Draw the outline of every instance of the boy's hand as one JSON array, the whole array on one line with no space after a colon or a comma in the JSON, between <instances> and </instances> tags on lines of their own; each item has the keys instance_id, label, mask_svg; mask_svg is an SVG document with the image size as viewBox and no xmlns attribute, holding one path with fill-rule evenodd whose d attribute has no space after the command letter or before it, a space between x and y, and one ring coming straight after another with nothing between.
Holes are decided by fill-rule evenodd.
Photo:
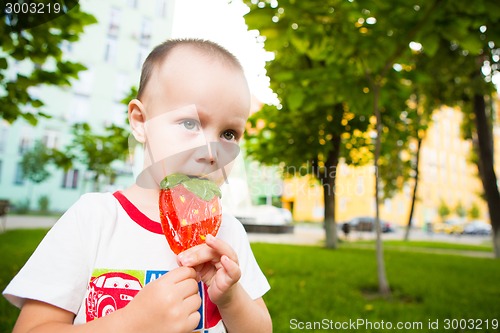
<instances>
[{"instance_id":1,"label":"boy's hand","mask_svg":"<svg viewBox=\"0 0 500 333\"><path fill-rule=\"evenodd\" d=\"M199 278L208 286L208 293L210 298L213 303L219 306L226 304L231 300L231 295L232 288L239 280L241 276L241 272L236 253L229 244L211 235L207 235L206 243L191 248L179 254L178 257L179 263L183 266L194 267L198 273Z\"/></svg>"},{"instance_id":2,"label":"boy's hand","mask_svg":"<svg viewBox=\"0 0 500 333\"><path fill-rule=\"evenodd\" d=\"M134 332L192 332L197 326L201 317L198 311L201 304L201 299L198 293L197 273L193 268L185 267L179 267L169 272L158 279L146 285L127 306L123 308L123 320L131 322L129 328Z\"/></svg>"}]
</instances>

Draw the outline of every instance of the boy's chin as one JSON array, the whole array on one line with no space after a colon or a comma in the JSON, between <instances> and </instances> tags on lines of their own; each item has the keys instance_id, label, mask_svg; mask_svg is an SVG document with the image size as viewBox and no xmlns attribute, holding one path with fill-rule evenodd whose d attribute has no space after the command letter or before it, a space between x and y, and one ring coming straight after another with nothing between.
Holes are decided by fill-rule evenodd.
<instances>
[{"instance_id":1,"label":"boy's chin","mask_svg":"<svg viewBox=\"0 0 500 333\"><path fill-rule=\"evenodd\" d=\"M186 173L187 175L191 177L195 177L199 178L206 179L215 183L219 186L221 186L225 181L225 173L223 173L220 169L219 170L207 174L205 173L200 173L192 174Z\"/></svg>"},{"instance_id":2,"label":"boy's chin","mask_svg":"<svg viewBox=\"0 0 500 333\"><path fill-rule=\"evenodd\" d=\"M136 179L136 184L141 187L153 189L159 188L159 185L164 178L170 175L178 173L192 177L205 178L215 183L219 186L223 185L226 181L227 175L230 170L227 166L224 168L210 168L202 170L201 169L195 170L197 168L181 168L169 169L157 164L144 169Z\"/></svg>"}]
</instances>

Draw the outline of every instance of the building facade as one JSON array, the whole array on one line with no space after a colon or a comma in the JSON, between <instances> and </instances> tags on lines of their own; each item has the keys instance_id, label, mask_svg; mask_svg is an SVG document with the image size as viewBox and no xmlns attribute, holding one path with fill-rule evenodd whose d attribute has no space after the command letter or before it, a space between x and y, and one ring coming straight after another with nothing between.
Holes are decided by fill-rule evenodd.
<instances>
[{"instance_id":1,"label":"building facade","mask_svg":"<svg viewBox=\"0 0 500 333\"><path fill-rule=\"evenodd\" d=\"M71 125L76 123L87 122L93 130L101 131L107 126L113 124L124 125L126 121L126 106L120 102L127 94L132 86L138 86L142 62L153 47L171 36L175 0L153 0L149 1L129 0L85 0L80 2L83 11L90 13L96 17L98 23L86 27L79 41L75 43L61 45L66 58L84 64L88 69L81 72L70 88L40 87L30 92L44 101L45 105L43 111L53 117L49 119L41 119L36 128L20 119L11 124L0 120L0 198L9 200L17 208L27 205L29 199L31 209L37 209L39 198L44 197L50 200L49 209L59 211L65 210L82 194L90 190L91 176L82 165L75 164L73 168L66 172L54 167L49 168L51 175L47 180L39 184L32 184L23 177L20 164L23 154L38 141L50 148L63 148L72 140ZM117 179L115 184L103 183L101 189L110 189L132 179L132 165L126 164L121 167L122 179ZM8 70L19 71L23 70L23 64L13 64Z\"/></svg>"},{"instance_id":2,"label":"building facade","mask_svg":"<svg viewBox=\"0 0 500 333\"><path fill-rule=\"evenodd\" d=\"M413 216L413 225L420 226L440 220L439 207L443 201L451 211L450 217L454 215L458 205L469 211L476 206L479 210L479 218L488 219L487 206L481 197L482 185L478 175L477 166L471 162L472 143L462 139L460 128L463 114L455 108L443 107L434 114L432 123L422 144L416 207ZM359 216L375 216L375 174L373 166L353 167L341 163L337 172L336 197L336 221L341 222ZM303 177L285 181L282 199L284 207L291 209L295 220L321 222L324 216L323 190L313 178ZM406 225L408 221L413 183L409 182L394 197L381 202L381 218L397 225ZM500 176L500 127L497 123L494 128L496 175Z\"/></svg>"}]
</instances>

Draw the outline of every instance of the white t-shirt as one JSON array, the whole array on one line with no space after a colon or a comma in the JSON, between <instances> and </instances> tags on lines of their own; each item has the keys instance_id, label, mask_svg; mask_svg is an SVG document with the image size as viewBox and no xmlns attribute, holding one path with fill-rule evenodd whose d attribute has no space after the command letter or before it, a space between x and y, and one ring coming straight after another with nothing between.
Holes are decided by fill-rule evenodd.
<instances>
[{"instance_id":1,"label":"white t-shirt","mask_svg":"<svg viewBox=\"0 0 500 333\"><path fill-rule=\"evenodd\" d=\"M161 224L150 219L141 212L119 192L113 193L92 193L83 195L60 219L49 232L28 261L3 292L4 296L14 305L21 307L25 299L32 299L46 302L76 314L74 324L83 323L105 315L128 304L138 291L146 284L178 266L175 255L170 249L161 228ZM253 300L264 295L270 288L252 253L247 236L241 223L230 215L223 213L222 222L217 236L229 244L237 253L242 275L239 282ZM218 309L208 298L205 285L200 283L199 287L202 304L200 309L201 319L196 331L205 332L225 332Z\"/></svg>"}]
</instances>

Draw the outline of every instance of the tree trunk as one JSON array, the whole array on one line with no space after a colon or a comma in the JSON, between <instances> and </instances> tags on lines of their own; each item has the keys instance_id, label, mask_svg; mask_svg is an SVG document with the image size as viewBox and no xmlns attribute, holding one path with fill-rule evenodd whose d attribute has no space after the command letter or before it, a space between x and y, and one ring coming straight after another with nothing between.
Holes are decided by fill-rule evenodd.
<instances>
[{"instance_id":1,"label":"tree trunk","mask_svg":"<svg viewBox=\"0 0 500 333\"><path fill-rule=\"evenodd\" d=\"M334 191L330 186L335 183L335 179L329 179L332 181L323 184L324 202L324 214L325 239L326 239L325 244L326 248L336 249L338 247L337 240L337 230L335 220L335 195Z\"/></svg>"},{"instance_id":2,"label":"tree trunk","mask_svg":"<svg viewBox=\"0 0 500 333\"><path fill-rule=\"evenodd\" d=\"M377 270L379 293L385 296L389 296L391 293L386 273L381 235L380 210L379 182L378 169L378 163L380 155L381 147L382 123L382 118L378 103L380 94L380 86L373 84L374 104L374 111L376 118L376 127L377 133L375 145L374 159L375 179L375 197L376 217L375 221L376 235L376 248Z\"/></svg>"},{"instance_id":3,"label":"tree trunk","mask_svg":"<svg viewBox=\"0 0 500 333\"><path fill-rule=\"evenodd\" d=\"M500 258L500 195L497 184L497 179L494 168L494 159L493 140L491 128L486 113L486 105L483 95L476 94L474 97L474 103L473 108L475 117L477 136L477 145L479 157L478 162L478 168L484 191L489 211L490 219L492 227L493 245L495 258Z\"/></svg>"},{"instance_id":4,"label":"tree trunk","mask_svg":"<svg viewBox=\"0 0 500 333\"><path fill-rule=\"evenodd\" d=\"M327 158L324 164L324 168L320 168L317 158L312 163L313 173L319 180L323 188L324 206L324 218L325 240L325 247L335 249L338 245L338 240L335 211L336 194L335 196L336 174L339 162L341 139L340 134L332 135L332 139L330 140L331 148L328 153ZM340 127L343 117L344 109L342 103L339 103L334 106L334 112L336 115L333 119L337 122L330 125L336 128ZM340 131L331 131L335 133L340 133Z\"/></svg>"},{"instance_id":5,"label":"tree trunk","mask_svg":"<svg viewBox=\"0 0 500 333\"><path fill-rule=\"evenodd\" d=\"M339 135L334 135L331 141L333 146L333 147L328 156L325 166L325 171L322 176L322 182L324 198L324 221L326 240L325 246L328 248L337 248L338 244L337 243L338 239L335 214L336 198L335 192L336 178L336 173L339 161L339 152L341 139Z\"/></svg>"},{"instance_id":6,"label":"tree trunk","mask_svg":"<svg viewBox=\"0 0 500 333\"><path fill-rule=\"evenodd\" d=\"M412 225L413 214L416 201L417 191L419 179L419 168L420 154L422 142L422 138L420 138L417 133L418 140L417 141L417 149L415 157L415 170L414 185L412 193L410 208L409 216L404 238L405 242L409 240L409 236Z\"/></svg>"}]
</instances>

